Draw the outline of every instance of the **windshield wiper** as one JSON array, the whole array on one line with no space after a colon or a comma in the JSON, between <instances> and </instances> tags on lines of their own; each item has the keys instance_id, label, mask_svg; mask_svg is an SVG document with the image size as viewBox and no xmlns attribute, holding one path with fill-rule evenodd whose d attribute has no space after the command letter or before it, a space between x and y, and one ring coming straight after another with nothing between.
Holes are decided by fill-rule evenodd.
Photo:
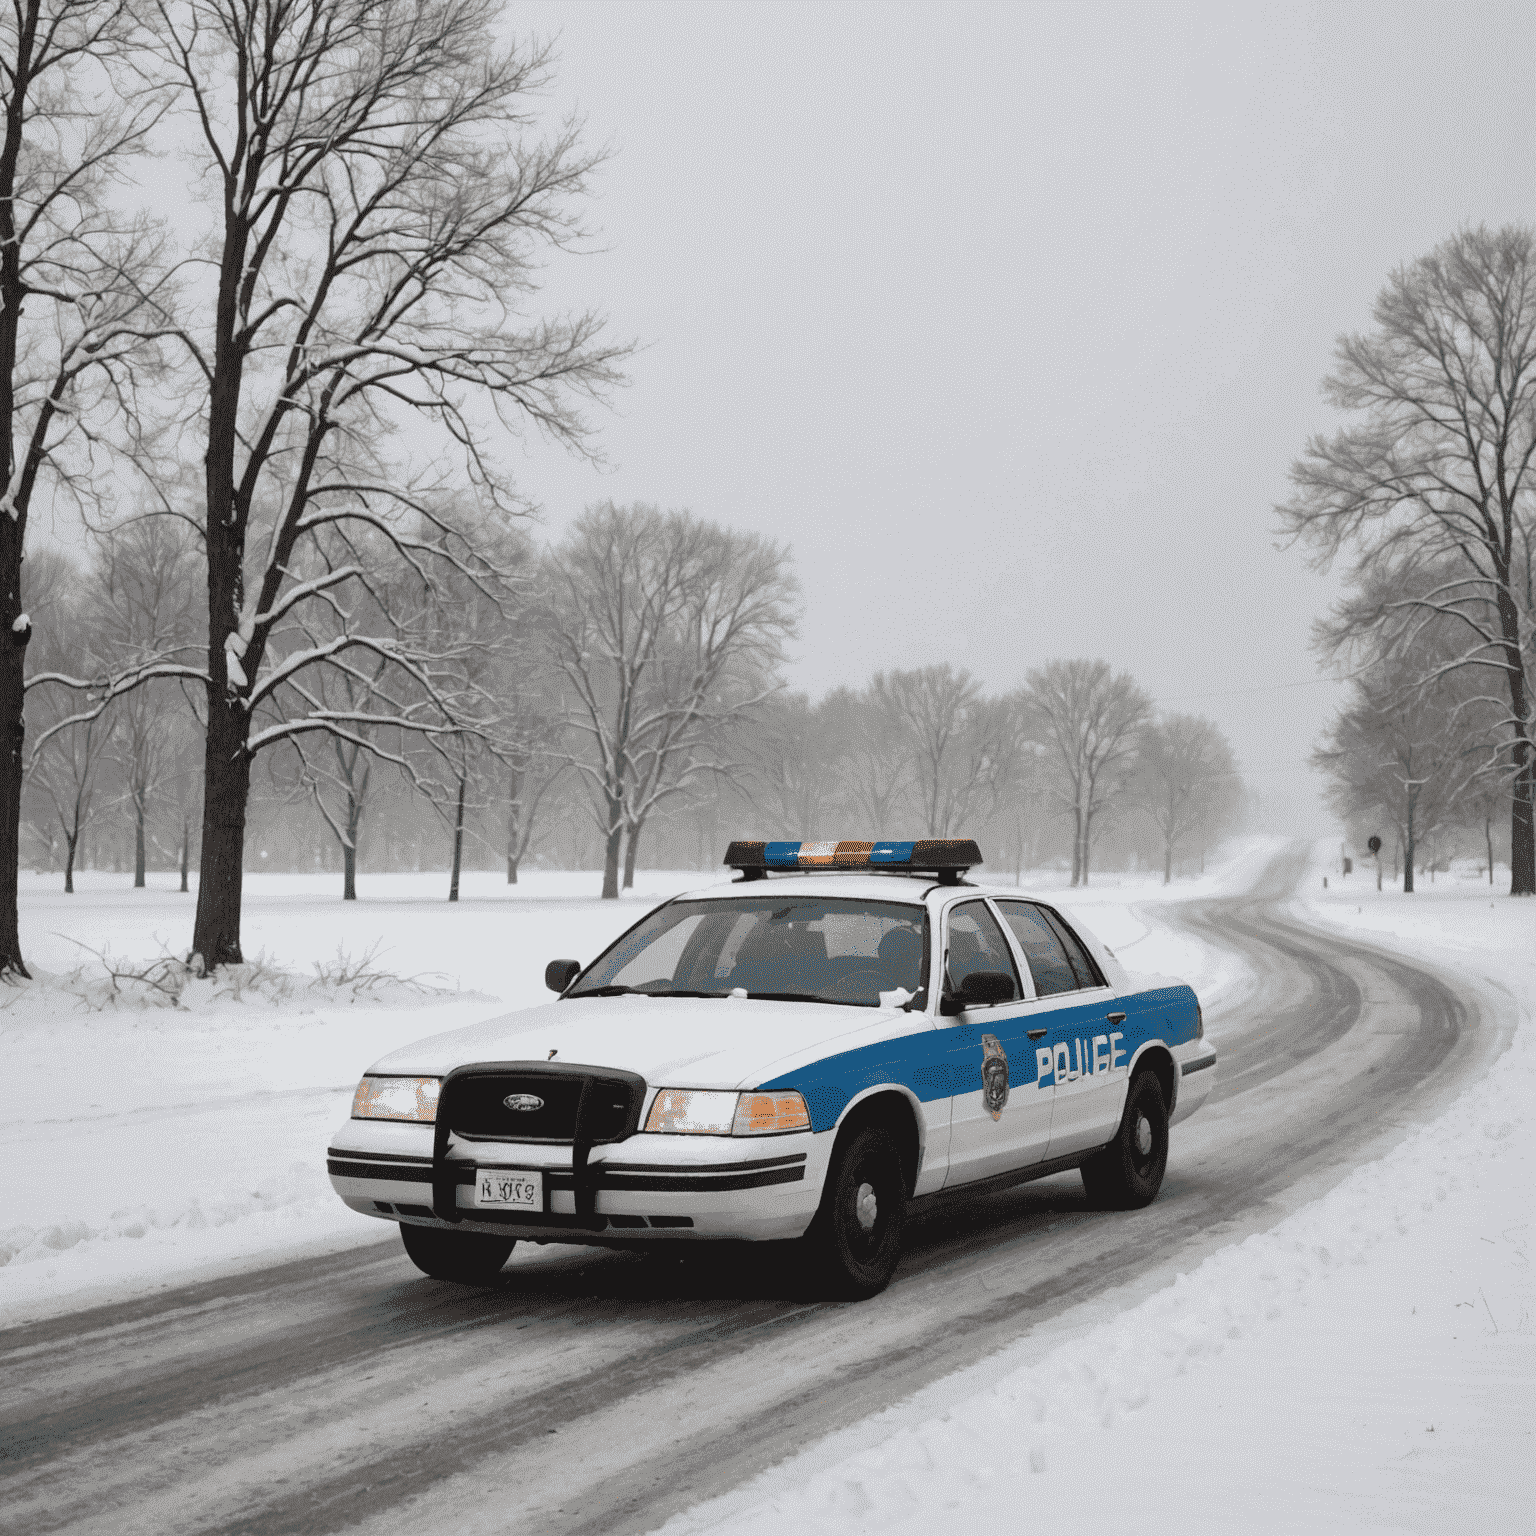
<instances>
[{"instance_id":1,"label":"windshield wiper","mask_svg":"<svg viewBox=\"0 0 1536 1536\"><path fill-rule=\"evenodd\" d=\"M619 984L610 984L601 987L585 989L568 995L572 997L609 997L621 995L636 995L655 998L723 998L724 993L681 989L655 990Z\"/></svg>"}]
</instances>

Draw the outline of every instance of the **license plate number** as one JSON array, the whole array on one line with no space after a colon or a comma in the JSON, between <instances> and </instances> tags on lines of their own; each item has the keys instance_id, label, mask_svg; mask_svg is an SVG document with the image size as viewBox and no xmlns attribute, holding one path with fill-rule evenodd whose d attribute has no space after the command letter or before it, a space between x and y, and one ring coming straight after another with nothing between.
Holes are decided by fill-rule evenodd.
<instances>
[{"instance_id":1,"label":"license plate number","mask_svg":"<svg viewBox=\"0 0 1536 1536\"><path fill-rule=\"evenodd\" d=\"M542 1173L536 1171L489 1169L477 1169L474 1203L476 1207L508 1208L543 1211Z\"/></svg>"}]
</instances>

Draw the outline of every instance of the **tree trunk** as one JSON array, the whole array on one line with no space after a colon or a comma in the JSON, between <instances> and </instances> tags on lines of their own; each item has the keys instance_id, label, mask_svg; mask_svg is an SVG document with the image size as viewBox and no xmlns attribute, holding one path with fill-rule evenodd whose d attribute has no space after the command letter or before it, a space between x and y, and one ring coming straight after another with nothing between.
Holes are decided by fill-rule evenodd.
<instances>
[{"instance_id":1,"label":"tree trunk","mask_svg":"<svg viewBox=\"0 0 1536 1536\"><path fill-rule=\"evenodd\" d=\"M448 897L449 902L458 902L459 895L466 782L465 777L461 776L458 781L457 798L454 832L450 889Z\"/></svg>"},{"instance_id":2,"label":"tree trunk","mask_svg":"<svg viewBox=\"0 0 1536 1536\"><path fill-rule=\"evenodd\" d=\"M1172 853L1173 844L1168 841L1165 845L1164 870L1164 886L1171 885Z\"/></svg>"},{"instance_id":3,"label":"tree trunk","mask_svg":"<svg viewBox=\"0 0 1536 1536\"><path fill-rule=\"evenodd\" d=\"M1079 862L1080 872L1080 884L1085 888L1089 882L1089 857L1091 826L1091 815L1085 813L1082 819L1082 827L1081 840L1082 844Z\"/></svg>"},{"instance_id":4,"label":"tree trunk","mask_svg":"<svg viewBox=\"0 0 1536 1536\"><path fill-rule=\"evenodd\" d=\"M1493 856L1491 840L1491 815L1485 815L1485 840L1487 852L1487 864L1488 878L1490 886L1494 885L1493 862Z\"/></svg>"},{"instance_id":5,"label":"tree trunk","mask_svg":"<svg viewBox=\"0 0 1536 1536\"><path fill-rule=\"evenodd\" d=\"M1413 798L1410 794L1407 809L1403 871L1403 893L1414 893L1414 869L1415 847L1414 815L1415 809Z\"/></svg>"},{"instance_id":6,"label":"tree trunk","mask_svg":"<svg viewBox=\"0 0 1536 1536\"><path fill-rule=\"evenodd\" d=\"M21 953L18 919L19 824L24 768L24 659L31 633L30 624L17 628L23 613L22 578L27 506L15 502L19 466L15 461L16 372L22 307L27 294L15 216L15 196L32 84L30 66L36 34L36 16L19 28L27 43L12 53L4 136L0 146L0 482L11 496L9 515L0 514L0 977L10 972L28 977ZM17 10L18 22L27 13Z\"/></svg>"},{"instance_id":7,"label":"tree trunk","mask_svg":"<svg viewBox=\"0 0 1536 1536\"><path fill-rule=\"evenodd\" d=\"M1502 638L1505 647L1507 683L1516 737L1513 747L1515 777L1511 808L1511 895L1536 895L1536 764L1527 732L1530 716L1525 657L1523 653L1520 614L1512 596L1509 570L1501 567L1497 600Z\"/></svg>"},{"instance_id":8,"label":"tree trunk","mask_svg":"<svg viewBox=\"0 0 1536 1536\"><path fill-rule=\"evenodd\" d=\"M242 963L240 935L243 893L243 859L251 763L246 750L246 715L242 706L227 704L221 696L210 708L206 739L203 816L199 884L192 948L206 973L226 964ZM216 684L223 688L222 674Z\"/></svg>"},{"instance_id":9,"label":"tree trunk","mask_svg":"<svg viewBox=\"0 0 1536 1536\"><path fill-rule=\"evenodd\" d=\"M1080 884L1081 869L1082 815L1080 807L1074 807L1074 824L1073 829L1071 886L1075 888Z\"/></svg>"},{"instance_id":10,"label":"tree trunk","mask_svg":"<svg viewBox=\"0 0 1536 1536\"><path fill-rule=\"evenodd\" d=\"M604 874L601 899L619 899L619 868L621 847L623 838L623 821L621 816L610 810L610 830L606 836Z\"/></svg>"},{"instance_id":11,"label":"tree trunk","mask_svg":"<svg viewBox=\"0 0 1536 1536\"><path fill-rule=\"evenodd\" d=\"M1515 780L1511 816L1511 895L1536 895L1536 813L1536 760L1532 757L1528 743L1521 741L1517 743L1516 759L1521 765Z\"/></svg>"},{"instance_id":12,"label":"tree trunk","mask_svg":"<svg viewBox=\"0 0 1536 1536\"><path fill-rule=\"evenodd\" d=\"M633 889L639 836L643 826L643 820L627 828L624 864L623 889L628 890Z\"/></svg>"},{"instance_id":13,"label":"tree trunk","mask_svg":"<svg viewBox=\"0 0 1536 1536\"><path fill-rule=\"evenodd\" d=\"M146 884L145 821L144 797L135 795L135 848L134 889L144 889Z\"/></svg>"},{"instance_id":14,"label":"tree trunk","mask_svg":"<svg viewBox=\"0 0 1536 1536\"><path fill-rule=\"evenodd\" d=\"M12 518L0 515L0 674L0 977L10 974L29 977L20 949L18 908L19 828L24 769L24 661L32 631L29 625L18 631L12 627L20 611L21 536Z\"/></svg>"},{"instance_id":15,"label":"tree trunk","mask_svg":"<svg viewBox=\"0 0 1536 1536\"><path fill-rule=\"evenodd\" d=\"M361 808L355 794L349 790L347 801L346 826L347 838L342 847L343 865L343 901L356 901L356 857Z\"/></svg>"},{"instance_id":16,"label":"tree trunk","mask_svg":"<svg viewBox=\"0 0 1536 1536\"><path fill-rule=\"evenodd\" d=\"M518 839L520 831L519 792L525 775L513 768L509 788L507 824L506 865L506 884L515 886L518 881Z\"/></svg>"},{"instance_id":17,"label":"tree trunk","mask_svg":"<svg viewBox=\"0 0 1536 1536\"><path fill-rule=\"evenodd\" d=\"M78 837L78 833L73 836L66 834L65 884L64 888L66 894L74 894L74 885L73 880L75 859Z\"/></svg>"},{"instance_id":18,"label":"tree trunk","mask_svg":"<svg viewBox=\"0 0 1536 1536\"><path fill-rule=\"evenodd\" d=\"M183 815L180 860L180 892L186 894L189 890L189 823L187 818Z\"/></svg>"}]
</instances>

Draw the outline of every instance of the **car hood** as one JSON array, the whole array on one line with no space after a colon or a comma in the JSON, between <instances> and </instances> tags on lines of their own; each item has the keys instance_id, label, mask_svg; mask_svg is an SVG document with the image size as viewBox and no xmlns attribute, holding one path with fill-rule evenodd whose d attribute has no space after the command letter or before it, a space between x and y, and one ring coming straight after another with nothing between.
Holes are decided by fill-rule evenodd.
<instances>
[{"instance_id":1,"label":"car hood","mask_svg":"<svg viewBox=\"0 0 1536 1536\"><path fill-rule=\"evenodd\" d=\"M412 1043L374 1062L370 1072L441 1076L458 1066L485 1061L559 1062L563 1064L615 1067L638 1073L651 1085L702 1088L749 1088L795 1065L797 1057L817 1057L910 1032L921 1017L890 1009L744 999L662 999L633 996L564 1000L511 1013Z\"/></svg>"}]
</instances>

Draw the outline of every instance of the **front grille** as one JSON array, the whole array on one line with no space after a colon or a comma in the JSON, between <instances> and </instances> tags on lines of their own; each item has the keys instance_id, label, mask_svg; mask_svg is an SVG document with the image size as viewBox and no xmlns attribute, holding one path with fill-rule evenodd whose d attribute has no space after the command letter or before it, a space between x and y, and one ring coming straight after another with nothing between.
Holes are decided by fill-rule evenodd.
<instances>
[{"instance_id":1,"label":"front grille","mask_svg":"<svg viewBox=\"0 0 1536 1536\"><path fill-rule=\"evenodd\" d=\"M457 1068L444 1079L437 1106L433 1162L433 1210L440 1219L456 1222L464 1218L456 1203L457 1170L464 1165L446 1160L450 1136L570 1145L575 1217L545 1218L601 1230L606 1220L595 1215L596 1168L588 1162L592 1145L622 1140L636 1131L647 1085L641 1076L623 1070L561 1063L497 1062ZM543 1101L535 1110L513 1110L503 1101L513 1095L531 1095Z\"/></svg>"},{"instance_id":2,"label":"front grille","mask_svg":"<svg viewBox=\"0 0 1536 1536\"><path fill-rule=\"evenodd\" d=\"M451 1132L468 1138L574 1144L578 1138L587 1145L621 1140L636 1129L646 1084L637 1075L608 1069L510 1063L461 1068L445 1080L437 1109L437 1122ZM543 1101L533 1110L509 1108L504 1100L521 1094Z\"/></svg>"}]
</instances>

